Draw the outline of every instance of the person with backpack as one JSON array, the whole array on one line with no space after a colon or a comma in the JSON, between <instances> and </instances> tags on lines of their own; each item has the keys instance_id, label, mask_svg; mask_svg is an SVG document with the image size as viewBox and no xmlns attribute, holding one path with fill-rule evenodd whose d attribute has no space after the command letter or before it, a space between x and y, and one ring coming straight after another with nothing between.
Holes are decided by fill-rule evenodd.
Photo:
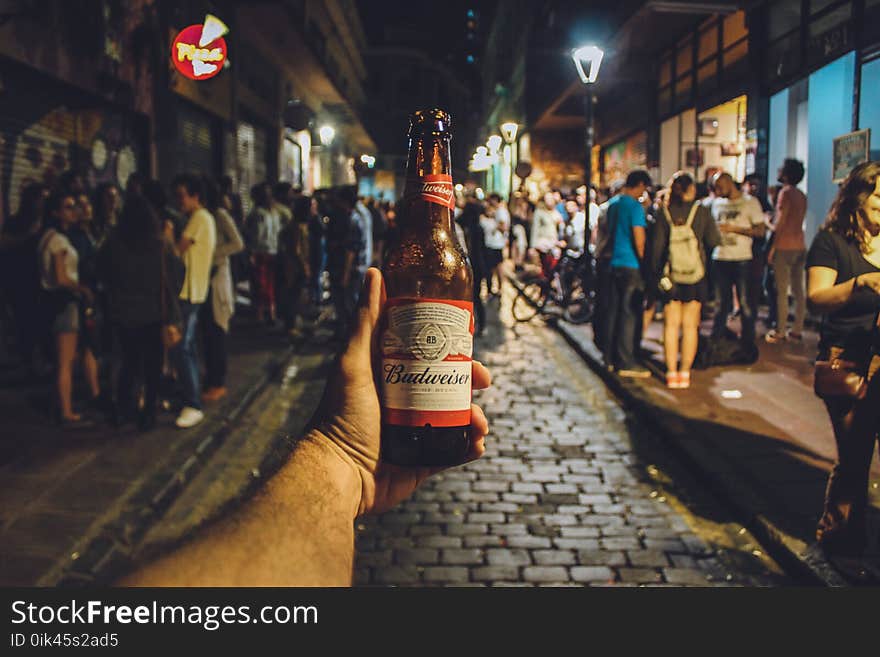
<instances>
[{"instance_id":1,"label":"person with backpack","mask_svg":"<svg viewBox=\"0 0 880 657\"><path fill-rule=\"evenodd\" d=\"M678 171L670 180L659 208L656 222L649 269L660 293L667 301L664 312L664 349L667 368L666 385L672 389L684 389L690 387L691 369L697 352L702 304L707 300L709 292L705 254L721 243L721 235L708 208L696 200L696 183L690 174ZM679 351L679 333L682 337Z\"/></svg>"}]
</instances>

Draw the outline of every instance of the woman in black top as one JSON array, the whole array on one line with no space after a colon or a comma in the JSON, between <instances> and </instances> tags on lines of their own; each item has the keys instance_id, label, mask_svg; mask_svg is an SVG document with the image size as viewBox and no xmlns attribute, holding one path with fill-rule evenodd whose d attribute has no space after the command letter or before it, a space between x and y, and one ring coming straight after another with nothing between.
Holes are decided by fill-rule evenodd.
<instances>
[{"instance_id":1,"label":"woman in black top","mask_svg":"<svg viewBox=\"0 0 880 657\"><path fill-rule=\"evenodd\" d=\"M880 426L880 347L878 340L877 316L880 309L880 162L868 162L855 167L841 187L824 226L815 237L807 256L808 286L808 303L812 311L823 314L818 360L843 360L855 362L868 376L867 395L861 401L848 397L824 397L832 423L839 456L828 481L823 514L818 524L816 539L826 552L834 554L858 554L865 548L867 492L870 465Z\"/></svg>"},{"instance_id":2,"label":"woman in black top","mask_svg":"<svg viewBox=\"0 0 880 657\"><path fill-rule=\"evenodd\" d=\"M685 172L676 172L670 181L659 206L652 237L649 264L649 286L656 290L662 278L673 285L667 292L667 301L664 312L664 347L667 370L667 386L676 390L690 387L691 369L697 350L702 305L708 297L705 254L721 243L720 233L707 207L696 201L696 186L693 178ZM678 227L686 225L690 221L702 264L702 277L695 282L689 283L676 280L675 267L669 275L665 274L670 258L670 245L671 225ZM681 333L681 361L679 365L679 333Z\"/></svg>"},{"instance_id":3,"label":"woman in black top","mask_svg":"<svg viewBox=\"0 0 880 657\"><path fill-rule=\"evenodd\" d=\"M119 423L134 417L136 409L135 381L142 376L144 385L144 405L138 417L139 428L146 430L155 424L157 396L164 356L161 329L162 323L173 323L179 320L176 300L183 278L183 265L162 237L159 220L150 203L143 197L129 196L126 202L117 227L110 234L99 253L99 268L106 283L109 300L109 316L117 334L122 354L122 362L117 381L117 419Z\"/></svg>"}]
</instances>

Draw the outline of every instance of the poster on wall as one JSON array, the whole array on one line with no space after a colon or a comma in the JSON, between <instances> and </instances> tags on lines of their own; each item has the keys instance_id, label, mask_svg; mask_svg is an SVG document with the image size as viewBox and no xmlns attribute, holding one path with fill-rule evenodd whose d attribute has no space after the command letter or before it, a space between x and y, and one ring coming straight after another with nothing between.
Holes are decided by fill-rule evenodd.
<instances>
[{"instance_id":1,"label":"poster on wall","mask_svg":"<svg viewBox=\"0 0 880 657\"><path fill-rule=\"evenodd\" d=\"M854 167L870 159L870 128L843 135L833 139L832 183L842 183Z\"/></svg>"},{"instance_id":2,"label":"poster on wall","mask_svg":"<svg viewBox=\"0 0 880 657\"><path fill-rule=\"evenodd\" d=\"M647 136L645 132L639 132L627 139L605 147L604 152L604 175L606 184L619 180L623 180L632 169L644 169L647 164Z\"/></svg>"}]
</instances>

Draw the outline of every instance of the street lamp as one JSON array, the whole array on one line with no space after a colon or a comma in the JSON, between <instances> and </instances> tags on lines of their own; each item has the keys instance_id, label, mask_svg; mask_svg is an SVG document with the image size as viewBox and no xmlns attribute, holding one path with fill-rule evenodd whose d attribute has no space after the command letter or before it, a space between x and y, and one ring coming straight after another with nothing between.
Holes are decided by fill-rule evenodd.
<instances>
[{"instance_id":1,"label":"street lamp","mask_svg":"<svg viewBox=\"0 0 880 657\"><path fill-rule=\"evenodd\" d=\"M497 153L499 149L502 142L502 138L500 136L492 134L487 140L488 151L492 154Z\"/></svg>"},{"instance_id":2,"label":"street lamp","mask_svg":"<svg viewBox=\"0 0 880 657\"><path fill-rule=\"evenodd\" d=\"M500 127L502 135L509 149L509 160L508 165L509 171L508 186L508 205L509 211L512 207L513 193L513 178L514 162L513 146L518 130L518 124L514 122L505 122Z\"/></svg>"},{"instance_id":3,"label":"street lamp","mask_svg":"<svg viewBox=\"0 0 880 657\"><path fill-rule=\"evenodd\" d=\"M579 76L585 87L584 113L585 117L585 144L586 148L585 171L585 181L587 188L587 204L589 200L592 181L592 154L594 137L593 118L593 94L591 85L596 81L604 54L602 50L594 45L586 45L572 50L571 55Z\"/></svg>"},{"instance_id":4,"label":"street lamp","mask_svg":"<svg viewBox=\"0 0 880 657\"><path fill-rule=\"evenodd\" d=\"M324 125L319 128L319 135L322 145L327 146L331 145L335 137L336 130L333 126L329 125Z\"/></svg>"}]
</instances>

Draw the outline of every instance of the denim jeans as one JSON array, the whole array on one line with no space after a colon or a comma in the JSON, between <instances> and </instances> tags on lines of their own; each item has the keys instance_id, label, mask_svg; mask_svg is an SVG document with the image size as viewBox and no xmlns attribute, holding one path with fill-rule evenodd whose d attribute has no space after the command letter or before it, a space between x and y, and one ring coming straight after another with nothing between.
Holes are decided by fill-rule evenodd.
<instances>
[{"instance_id":1,"label":"denim jeans","mask_svg":"<svg viewBox=\"0 0 880 657\"><path fill-rule=\"evenodd\" d=\"M631 369L637 365L635 354L640 341L644 292L644 284L639 270L628 268L611 268L610 287L607 292L607 303L603 304L605 315L602 333L603 343L603 356L606 365L613 365L618 369Z\"/></svg>"},{"instance_id":2,"label":"denim jeans","mask_svg":"<svg viewBox=\"0 0 880 657\"><path fill-rule=\"evenodd\" d=\"M748 290L751 267L751 260L737 261L730 261L714 260L713 265L716 298L721 303L714 319L712 337L721 337L724 333L727 323L727 319L733 308L733 293L732 289L735 285L741 315L742 333L741 338L743 342L751 343L755 342L755 312L750 302Z\"/></svg>"},{"instance_id":3,"label":"denim jeans","mask_svg":"<svg viewBox=\"0 0 880 657\"><path fill-rule=\"evenodd\" d=\"M180 305L183 332L182 341L172 349L171 356L177 372L182 403L186 406L197 409L201 409L201 403L199 373L199 365L196 341L198 317L200 304L194 304L187 301L181 300Z\"/></svg>"}]
</instances>

